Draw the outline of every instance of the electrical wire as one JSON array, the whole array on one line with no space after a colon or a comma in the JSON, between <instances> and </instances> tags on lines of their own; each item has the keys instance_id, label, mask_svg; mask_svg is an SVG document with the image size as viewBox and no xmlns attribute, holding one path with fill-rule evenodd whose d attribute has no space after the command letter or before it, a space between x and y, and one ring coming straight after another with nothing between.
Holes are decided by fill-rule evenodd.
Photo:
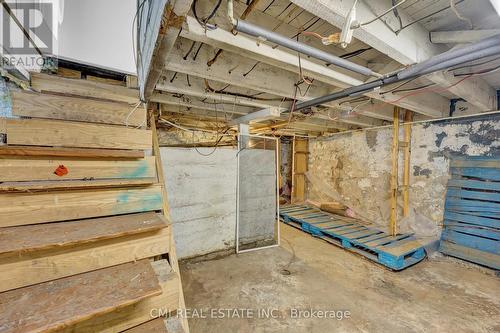
<instances>
[{"instance_id":1,"label":"electrical wire","mask_svg":"<svg viewBox=\"0 0 500 333\"><path fill-rule=\"evenodd\" d=\"M201 26L202 26L207 30L213 30L217 27L214 25L206 23L216 14L216 13L220 6L222 2L222 0L218 0L214 7L211 11L209 15L202 19L200 19L196 10L198 0L194 0L192 6L192 11L195 18Z\"/></svg>"},{"instance_id":2,"label":"electrical wire","mask_svg":"<svg viewBox=\"0 0 500 333\"><path fill-rule=\"evenodd\" d=\"M356 29L370 24L378 20L392 11L407 1L408 0L402 0L395 5L394 5L390 8L381 14L380 14L374 18L366 22L360 23L357 24L351 27L351 29Z\"/></svg>"}]
</instances>

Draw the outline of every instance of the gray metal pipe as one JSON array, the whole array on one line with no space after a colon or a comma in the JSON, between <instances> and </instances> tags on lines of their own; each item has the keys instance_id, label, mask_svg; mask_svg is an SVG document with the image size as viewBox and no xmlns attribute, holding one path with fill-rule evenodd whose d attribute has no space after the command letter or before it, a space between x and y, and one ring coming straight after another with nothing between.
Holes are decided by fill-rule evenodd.
<instances>
[{"instance_id":1,"label":"gray metal pipe","mask_svg":"<svg viewBox=\"0 0 500 333\"><path fill-rule=\"evenodd\" d=\"M234 28L237 31L242 32L257 37L263 38L269 41L312 57L326 62L327 63L338 66L363 75L370 76L380 76L380 74L374 72L370 69L336 56L315 48L303 43L296 41L272 31L267 30L246 21L238 20Z\"/></svg>"},{"instance_id":2,"label":"gray metal pipe","mask_svg":"<svg viewBox=\"0 0 500 333\"><path fill-rule=\"evenodd\" d=\"M431 73L437 71L441 69L445 69L461 64L479 59L485 58L490 56L495 55L500 53L500 45L481 50L468 54L463 55L463 56L451 59L439 64L432 67L426 69L418 73L419 76Z\"/></svg>"},{"instance_id":3,"label":"gray metal pipe","mask_svg":"<svg viewBox=\"0 0 500 333\"><path fill-rule=\"evenodd\" d=\"M437 63L435 61L433 66L422 69L419 72L415 73L409 68L384 78L371 81L355 87L350 87L338 92L323 96L307 101L302 102L297 104L294 110L299 110L314 106L320 105L356 94L367 93L385 85L395 83L409 79L415 78L430 73L443 70L457 65L495 55L500 54L500 45L482 49L473 48L476 50L470 54L463 54L457 57L449 59L444 59L440 55L436 56L443 60ZM436 57L434 57L428 60L432 60Z\"/></svg>"},{"instance_id":4,"label":"gray metal pipe","mask_svg":"<svg viewBox=\"0 0 500 333\"><path fill-rule=\"evenodd\" d=\"M473 44L457 49L447 51L422 62L418 64L412 66L405 70L401 71L398 75L399 78L404 80L413 77L418 74L420 74L424 71L436 65L452 59L457 58L464 56L468 54L487 49L491 47L498 46L500 45L500 34L482 40Z\"/></svg>"}]
</instances>

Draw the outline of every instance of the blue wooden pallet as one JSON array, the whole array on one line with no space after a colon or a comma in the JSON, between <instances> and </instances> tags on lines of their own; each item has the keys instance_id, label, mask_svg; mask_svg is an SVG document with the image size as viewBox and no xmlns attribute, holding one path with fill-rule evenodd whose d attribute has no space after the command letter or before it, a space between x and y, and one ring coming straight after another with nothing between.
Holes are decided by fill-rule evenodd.
<instances>
[{"instance_id":1,"label":"blue wooden pallet","mask_svg":"<svg viewBox=\"0 0 500 333\"><path fill-rule=\"evenodd\" d=\"M455 159L450 162L450 168L451 178L448 184L443 222L443 229L440 244L440 251L448 255L483 265L498 270L500 269L500 158L482 157Z\"/></svg>"},{"instance_id":2,"label":"blue wooden pallet","mask_svg":"<svg viewBox=\"0 0 500 333\"><path fill-rule=\"evenodd\" d=\"M280 207L280 215L284 222L300 229L316 237L319 237L329 242L342 247L348 250L362 255L371 260L397 271L401 270L415 264L424 259L426 255L423 246L410 234L405 234L393 236L377 229L368 227L361 225L357 219L337 215L324 212L316 208L304 205L289 205L291 206Z\"/></svg>"}]
</instances>

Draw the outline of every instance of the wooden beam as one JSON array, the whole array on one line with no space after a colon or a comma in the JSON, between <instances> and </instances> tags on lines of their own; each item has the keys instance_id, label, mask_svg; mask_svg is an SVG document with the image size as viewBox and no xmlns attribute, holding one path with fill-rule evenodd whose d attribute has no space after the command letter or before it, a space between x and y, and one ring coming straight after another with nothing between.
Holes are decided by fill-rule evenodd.
<instances>
[{"instance_id":1,"label":"wooden beam","mask_svg":"<svg viewBox=\"0 0 500 333\"><path fill-rule=\"evenodd\" d=\"M170 252L170 245L171 225L156 232L144 233L100 241L92 244L84 244L67 248L45 250L47 251L25 252L0 256L0 292L36 284L86 272L152 257Z\"/></svg>"},{"instance_id":2,"label":"wooden beam","mask_svg":"<svg viewBox=\"0 0 500 333\"><path fill-rule=\"evenodd\" d=\"M384 20L377 20L354 30L354 37L389 56L404 65L408 65L423 61L447 50L443 45L433 44L429 38L429 33L421 24L415 24L403 30L397 34L390 30ZM482 79L478 77L473 77L453 87L457 80L447 75L440 74L429 76L430 80L441 85L454 94L465 99L484 111L497 109L496 92ZM304 0L291 0L291 2L337 27L342 28L352 3L339 0L318 0L314 1ZM362 22L369 21L388 8L387 2L383 0L373 0L368 2L358 2L356 7L357 21ZM403 10L397 9L402 20L407 22L412 20ZM407 106L399 105L416 112L420 111Z\"/></svg>"},{"instance_id":3,"label":"wooden beam","mask_svg":"<svg viewBox=\"0 0 500 333\"><path fill-rule=\"evenodd\" d=\"M203 101L206 98L199 97L204 93L198 90L193 93L196 96L188 95L179 96L167 93L154 93L151 98L150 101L164 104L170 110L181 110L185 108L193 109L206 110L217 112L222 112L230 114L237 114L242 115L259 110L257 109L259 108L243 106L239 104L235 104L233 100L220 101L220 98L215 99L207 98Z\"/></svg>"},{"instance_id":4,"label":"wooden beam","mask_svg":"<svg viewBox=\"0 0 500 333\"><path fill-rule=\"evenodd\" d=\"M146 64L139 69L139 80L141 95L144 100L148 100L152 94L164 66L165 59L168 55L173 47L177 38L182 28L182 24L188 11L190 10L193 0L177 0L173 4L167 3L164 8L162 15L161 24L158 33L154 32L155 39L148 42L147 48L152 52L147 52L151 58Z\"/></svg>"},{"instance_id":5,"label":"wooden beam","mask_svg":"<svg viewBox=\"0 0 500 333\"><path fill-rule=\"evenodd\" d=\"M233 126L241 124L247 124L251 122L258 122L272 119L280 117L280 108L276 107L269 107L271 108L266 108L259 111L254 112L235 119L229 122L229 126Z\"/></svg>"},{"instance_id":6,"label":"wooden beam","mask_svg":"<svg viewBox=\"0 0 500 333\"><path fill-rule=\"evenodd\" d=\"M58 191L43 193L18 193L0 194L0 227L16 226L95 217L157 210L161 208L161 193L158 185L146 188L118 189L67 191L62 192Z\"/></svg>"},{"instance_id":7,"label":"wooden beam","mask_svg":"<svg viewBox=\"0 0 500 333\"><path fill-rule=\"evenodd\" d=\"M390 195L390 206L391 204L390 223L389 230L391 235L394 236L397 234L397 204L398 182L398 168L399 146L399 107L394 107L393 131L392 152L392 160L391 179L390 184L391 188Z\"/></svg>"},{"instance_id":8,"label":"wooden beam","mask_svg":"<svg viewBox=\"0 0 500 333\"><path fill-rule=\"evenodd\" d=\"M407 217L409 214L409 192L410 170L410 166L411 144L411 134L412 126L410 123L413 119L413 113L407 109L405 113L404 133L404 141L405 145L404 149L404 153L403 184L403 217Z\"/></svg>"},{"instance_id":9,"label":"wooden beam","mask_svg":"<svg viewBox=\"0 0 500 333\"><path fill-rule=\"evenodd\" d=\"M86 160L70 158L46 159L40 159L35 157L27 158L0 158L0 173L4 182L35 181L85 180L89 183L93 180L116 179L126 179L149 178L156 177L155 162L155 157L148 156L142 159L132 160L116 160L96 159ZM55 172L62 164L68 172L64 174L57 175Z\"/></svg>"},{"instance_id":10,"label":"wooden beam","mask_svg":"<svg viewBox=\"0 0 500 333\"><path fill-rule=\"evenodd\" d=\"M107 268L41 284L6 292L0 294L0 326L4 332L22 331L27 332L53 332L57 330L113 311L138 302L147 298L161 294L161 288L149 261L145 259L140 261ZM29 320L19 320L19 318L29 318Z\"/></svg>"},{"instance_id":11,"label":"wooden beam","mask_svg":"<svg viewBox=\"0 0 500 333\"><path fill-rule=\"evenodd\" d=\"M127 103L123 103L93 100L92 99L46 94L32 93L21 91L11 91L13 115L38 118L43 118L87 122L108 124L127 125L135 127L145 125L146 115L143 108L139 108L135 109Z\"/></svg>"},{"instance_id":12,"label":"wooden beam","mask_svg":"<svg viewBox=\"0 0 500 333\"><path fill-rule=\"evenodd\" d=\"M482 30L471 30L449 31L430 31L430 40L432 43L455 44L460 44L476 42L482 39L496 35L500 33L500 29L486 29Z\"/></svg>"},{"instance_id":13,"label":"wooden beam","mask_svg":"<svg viewBox=\"0 0 500 333\"><path fill-rule=\"evenodd\" d=\"M162 209L163 216L169 221L171 221L170 208L168 200L168 196L161 157L161 154L156 127L155 115L152 111L150 121L151 125L151 129L153 133L153 154L156 158L157 173L158 179L158 183L161 187ZM176 250L175 240L172 232L170 236L170 246L169 255L170 263L174 271L178 274L179 296L178 309L182 310L186 308L180 272ZM189 333L189 325L186 317L184 316L181 320L182 326L185 332Z\"/></svg>"},{"instance_id":14,"label":"wooden beam","mask_svg":"<svg viewBox=\"0 0 500 333\"><path fill-rule=\"evenodd\" d=\"M0 146L0 156L22 156L55 157L69 157L92 158L101 158L124 159L138 159L144 157L144 150L125 150L103 149L90 149L68 148L40 147L19 146L13 145L9 145L7 146ZM0 117L0 124L2 123L2 119Z\"/></svg>"},{"instance_id":15,"label":"wooden beam","mask_svg":"<svg viewBox=\"0 0 500 333\"><path fill-rule=\"evenodd\" d=\"M150 148L151 136L151 131L147 130L120 127L116 126L53 120L29 119L7 119L7 130L8 144L18 145L39 146L73 147L80 148L100 148L123 149L146 149Z\"/></svg>"}]
</instances>

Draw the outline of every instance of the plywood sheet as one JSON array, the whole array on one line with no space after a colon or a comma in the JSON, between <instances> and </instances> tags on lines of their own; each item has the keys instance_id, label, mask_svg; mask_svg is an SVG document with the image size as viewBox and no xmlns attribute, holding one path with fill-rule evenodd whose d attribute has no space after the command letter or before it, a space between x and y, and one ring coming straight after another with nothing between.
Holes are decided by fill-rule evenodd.
<instances>
[{"instance_id":1,"label":"plywood sheet","mask_svg":"<svg viewBox=\"0 0 500 333\"><path fill-rule=\"evenodd\" d=\"M95 317L138 302L149 297L161 294L161 289L151 265L148 260L142 260L134 263L129 263L44 283L7 292L0 294L0 326L3 332L54 332L59 329L69 326L87 319Z\"/></svg>"},{"instance_id":2,"label":"plywood sheet","mask_svg":"<svg viewBox=\"0 0 500 333\"><path fill-rule=\"evenodd\" d=\"M146 110L140 107L136 108L127 103L103 101L77 97L48 94L33 93L22 91L12 91L11 93L13 114L19 116L65 120L108 124L127 125L136 127L145 124L146 116Z\"/></svg>"},{"instance_id":3,"label":"plywood sheet","mask_svg":"<svg viewBox=\"0 0 500 333\"><path fill-rule=\"evenodd\" d=\"M0 292L36 284L86 272L152 257L168 253L170 248L171 225L158 231L138 234L67 247L10 254L0 255Z\"/></svg>"},{"instance_id":4,"label":"plywood sheet","mask_svg":"<svg viewBox=\"0 0 500 333\"><path fill-rule=\"evenodd\" d=\"M162 209L161 190L160 186L152 186L145 188L119 189L56 191L45 193L16 193L0 194L0 227L18 226L23 225L79 219L158 210Z\"/></svg>"},{"instance_id":5,"label":"plywood sheet","mask_svg":"<svg viewBox=\"0 0 500 333\"><path fill-rule=\"evenodd\" d=\"M81 159L71 158L54 158L48 159L34 158L23 158L19 157L13 158L0 157L0 181L9 182L18 181L81 180L118 179L156 178L155 160L155 156L148 156L142 159L130 160ZM55 172L61 165L65 167L68 172L64 175L57 175Z\"/></svg>"},{"instance_id":6,"label":"plywood sheet","mask_svg":"<svg viewBox=\"0 0 500 333\"><path fill-rule=\"evenodd\" d=\"M55 92L65 94L69 94L102 99L125 102L135 104L139 101L139 97L138 90L130 89L124 87L86 80L65 78L55 76L46 74L31 72L31 84L34 89L43 92Z\"/></svg>"},{"instance_id":7,"label":"plywood sheet","mask_svg":"<svg viewBox=\"0 0 500 333\"><path fill-rule=\"evenodd\" d=\"M152 142L151 130L146 130L107 125L63 121L34 119L7 119L7 143L15 145L42 146L89 148L132 149L146 149L151 148Z\"/></svg>"},{"instance_id":8,"label":"plywood sheet","mask_svg":"<svg viewBox=\"0 0 500 333\"><path fill-rule=\"evenodd\" d=\"M93 242L130 235L154 231L167 227L168 224L164 217L154 212L132 214L109 217L54 223L14 227L0 228L0 254L45 250L53 248L58 248Z\"/></svg>"}]
</instances>

